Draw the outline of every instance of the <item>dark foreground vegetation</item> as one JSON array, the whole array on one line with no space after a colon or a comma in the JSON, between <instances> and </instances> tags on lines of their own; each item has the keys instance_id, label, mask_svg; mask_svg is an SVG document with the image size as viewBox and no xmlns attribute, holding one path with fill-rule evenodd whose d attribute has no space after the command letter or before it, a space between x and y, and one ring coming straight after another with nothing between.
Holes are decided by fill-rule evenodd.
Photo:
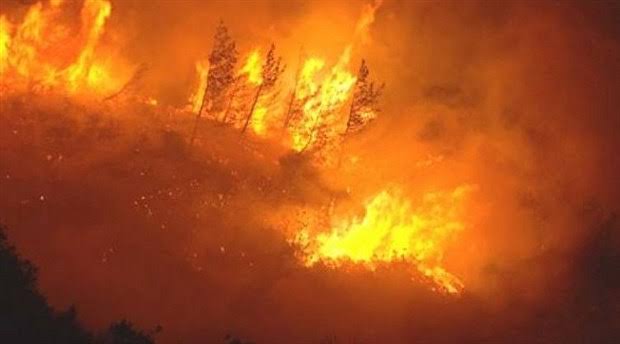
<instances>
[{"instance_id":1,"label":"dark foreground vegetation","mask_svg":"<svg viewBox=\"0 0 620 344\"><path fill-rule=\"evenodd\" d=\"M4 228L0 226L0 293L0 337L2 343L25 344L148 344L154 343L153 335L161 329L158 327L151 331L143 331L135 327L130 321L122 320L112 323L106 330L95 333L83 327L78 320L76 307L71 307L66 310L56 310L49 305L44 295L39 291L37 283L37 268L29 261L19 256L15 248L9 242Z\"/></svg>"},{"instance_id":2,"label":"dark foreground vegetation","mask_svg":"<svg viewBox=\"0 0 620 344\"><path fill-rule=\"evenodd\" d=\"M57 310L49 305L44 295L39 291L37 283L37 268L29 261L18 254L16 248L9 243L5 228L0 225L0 282L0 338L3 343L22 344L154 344L156 334L163 329L159 326L147 331L141 330L125 319L114 322L106 329L102 331L94 332L87 329L79 322L76 308L72 306L65 310ZM251 344L228 334L224 339L226 344Z\"/></svg>"}]
</instances>

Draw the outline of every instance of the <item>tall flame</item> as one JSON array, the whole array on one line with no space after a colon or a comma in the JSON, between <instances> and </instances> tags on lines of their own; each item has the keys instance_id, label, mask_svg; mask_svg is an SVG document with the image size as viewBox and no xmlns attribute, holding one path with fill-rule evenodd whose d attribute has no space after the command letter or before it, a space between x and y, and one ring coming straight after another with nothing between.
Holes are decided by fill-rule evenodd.
<instances>
[{"instance_id":1,"label":"tall flame","mask_svg":"<svg viewBox=\"0 0 620 344\"><path fill-rule=\"evenodd\" d=\"M13 24L4 16L0 16L0 75L2 75L2 84L18 87L22 85L36 84L47 87L58 87L72 93L86 89L96 92L112 91L119 84L112 79L106 66L96 60L95 50L104 31L106 22L111 13L112 7L108 0L84 0L81 15L81 32L77 40L69 34L70 30L61 23L59 14L65 1L60 0L52 0L46 6L41 2L36 3L29 8L21 23ZM65 47L64 51L70 51L75 47L78 52L73 58L60 54L51 53L49 50L59 46Z\"/></svg>"},{"instance_id":2,"label":"tall flame","mask_svg":"<svg viewBox=\"0 0 620 344\"><path fill-rule=\"evenodd\" d=\"M292 100L288 106L273 106L263 99L259 99L251 116L250 127L254 133L266 137L272 129L281 130L282 124L276 125L276 119L286 118L286 130L290 136L290 145L293 150L301 152L315 145L320 141L337 140L344 131L348 118L349 112L344 110L351 98L358 78L349 70L352 52L357 43L367 41L369 35L368 31L375 19L375 14L382 1L377 1L364 7L360 17L355 26L352 43L347 45L337 61L327 72L323 72L326 65L325 60L315 56L309 57L303 61L297 75L292 97L300 107L300 114L295 116L295 120L290 121ZM259 87L262 83L262 67L263 60L258 49L253 49L247 56L243 65L239 68L237 75L242 78L245 87L249 89ZM200 89L192 93L191 101L195 111L198 106ZM198 77L201 81L200 85L204 84L205 68L197 67ZM374 118L377 114L370 109L360 114L366 118ZM280 115L285 111L290 111L283 116ZM236 99L230 102L242 102Z\"/></svg>"},{"instance_id":3,"label":"tall flame","mask_svg":"<svg viewBox=\"0 0 620 344\"><path fill-rule=\"evenodd\" d=\"M246 75L248 80L250 84L258 86L262 83L262 71L260 51L257 49L251 51L247 58L245 63L238 73L240 75Z\"/></svg>"},{"instance_id":4,"label":"tall flame","mask_svg":"<svg viewBox=\"0 0 620 344\"><path fill-rule=\"evenodd\" d=\"M99 39L104 30L104 25L111 12L111 6L109 2L98 0L85 0L81 13L82 19L82 28L86 30L86 42L77 60L72 65L67 68L67 73L68 87L71 91L75 91L83 82L92 87L101 83L105 77L105 73L100 66L93 64L93 58L94 50Z\"/></svg>"},{"instance_id":5,"label":"tall flame","mask_svg":"<svg viewBox=\"0 0 620 344\"><path fill-rule=\"evenodd\" d=\"M262 60L259 49L253 49L248 55L244 64L237 74L241 76L244 76L248 87L253 88L259 86L263 83L262 72ZM264 136L267 134L268 124L268 108L263 104L262 99L257 99L258 103L255 107L251 117L250 127L254 133L260 136Z\"/></svg>"},{"instance_id":6,"label":"tall flame","mask_svg":"<svg viewBox=\"0 0 620 344\"><path fill-rule=\"evenodd\" d=\"M309 97L303 107L303 115L299 124L291 129L292 148L297 151L302 151L314 142L318 133L318 128L325 126L333 131L327 135L337 135L338 123L344 120L341 110L350 97L357 78L347 70L351 54L351 47L349 46L344 51L337 62L323 81L319 89L314 82L314 76L322 69L324 62L317 58L311 58L306 61L302 69L299 87L298 98Z\"/></svg>"},{"instance_id":7,"label":"tall flame","mask_svg":"<svg viewBox=\"0 0 620 344\"><path fill-rule=\"evenodd\" d=\"M8 62L9 54L9 48L11 44L11 32L12 28L11 24L5 16L0 16L0 76L9 68L9 60Z\"/></svg>"},{"instance_id":8,"label":"tall flame","mask_svg":"<svg viewBox=\"0 0 620 344\"><path fill-rule=\"evenodd\" d=\"M474 187L462 185L451 192L435 192L424 195L420 205L416 207L404 197L399 189L384 190L366 202L364 215L360 217L346 218L335 221L330 232L312 235L307 231L302 231L298 240L306 245L304 262L310 266L322 261L335 269L346 263L360 264L370 269L375 269L379 264L400 261L408 262L424 276L432 281L442 291L452 294L458 294L464 287L463 282L442 267L443 257L448 244L465 226L460 219L462 210L461 204L464 198Z\"/></svg>"}]
</instances>

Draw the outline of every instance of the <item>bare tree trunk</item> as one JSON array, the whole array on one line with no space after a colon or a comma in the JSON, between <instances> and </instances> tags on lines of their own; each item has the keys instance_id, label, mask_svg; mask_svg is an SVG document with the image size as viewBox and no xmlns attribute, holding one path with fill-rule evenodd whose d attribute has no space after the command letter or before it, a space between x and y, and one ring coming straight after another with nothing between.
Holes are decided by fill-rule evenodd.
<instances>
[{"instance_id":1,"label":"bare tree trunk","mask_svg":"<svg viewBox=\"0 0 620 344\"><path fill-rule=\"evenodd\" d=\"M287 112L285 118L283 129L285 130L287 129L292 116L292 112L295 99L296 95L296 90L298 85L300 72L301 72L302 62L302 57L303 55L302 50L304 49L300 49L299 59L295 75L295 79L291 96L288 106Z\"/></svg>"},{"instance_id":2,"label":"bare tree trunk","mask_svg":"<svg viewBox=\"0 0 620 344\"><path fill-rule=\"evenodd\" d=\"M351 104L347 122L345 132L341 135L345 136L349 131L352 123L352 119L354 112L355 100L354 98Z\"/></svg>"},{"instance_id":3,"label":"bare tree trunk","mask_svg":"<svg viewBox=\"0 0 620 344\"><path fill-rule=\"evenodd\" d=\"M258 100L259 99L263 89L263 85L261 84L258 88L251 106L245 122L243 128L242 126L241 134L243 134L246 130L249 124Z\"/></svg>"},{"instance_id":4,"label":"bare tree trunk","mask_svg":"<svg viewBox=\"0 0 620 344\"><path fill-rule=\"evenodd\" d=\"M285 118L283 129L286 130L288 127L291 117L292 114L292 110L296 94L295 89L296 91L297 83L297 78L290 98L287 111Z\"/></svg>"},{"instance_id":5,"label":"bare tree trunk","mask_svg":"<svg viewBox=\"0 0 620 344\"><path fill-rule=\"evenodd\" d=\"M230 113L231 108L237 93L239 90L240 86L238 85L239 81L238 79L233 86L233 91L231 95L230 100L225 111L221 121L222 123L226 123L227 118Z\"/></svg>"},{"instance_id":6,"label":"bare tree trunk","mask_svg":"<svg viewBox=\"0 0 620 344\"><path fill-rule=\"evenodd\" d=\"M131 78L116 92L104 98L103 101L108 101L113 99L124 93L126 91L132 86L139 82L143 76L148 70L147 65L143 63L135 70Z\"/></svg>"},{"instance_id":7,"label":"bare tree trunk","mask_svg":"<svg viewBox=\"0 0 620 344\"><path fill-rule=\"evenodd\" d=\"M309 135L309 138L305 145L299 152L300 154L304 152L307 148L309 148L313 140L313 136L318 129L320 121L320 119L322 116L322 114L319 114L316 119L312 127L312 129Z\"/></svg>"},{"instance_id":8,"label":"bare tree trunk","mask_svg":"<svg viewBox=\"0 0 620 344\"><path fill-rule=\"evenodd\" d=\"M205 90L201 104L201 105L196 115L196 116L192 133L190 140L190 147L192 146L195 140L197 133L198 126L201 115L206 102L207 96L207 91L205 87Z\"/></svg>"}]
</instances>

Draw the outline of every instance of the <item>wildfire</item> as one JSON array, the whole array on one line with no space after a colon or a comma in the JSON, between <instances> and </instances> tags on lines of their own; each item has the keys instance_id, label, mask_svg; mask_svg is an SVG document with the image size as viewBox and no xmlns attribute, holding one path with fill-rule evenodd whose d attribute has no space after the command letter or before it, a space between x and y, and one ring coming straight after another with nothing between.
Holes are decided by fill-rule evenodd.
<instances>
[{"instance_id":1,"label":"wildfire","mask_svg":"<svg viewBox=\"0 0 620 344\"><path fill-rule=\"evenodd\" d=\"M73 35L70 28L61 20L64 1L55 0L45 4L38 2L31 6L20 23L11 23L5 15L0 16L0 74L4 85L14 88L35 85L46 88L60 88L72 93L88 91L105 92L113 90L119 85L111 76L106 65L95 57L95 51L105 30L105 24L111 13L112 8L110 2L105 0L84 0L81 15L81 27L78 35ZM66 54L75 50L76 54ZM60 52L58 46L63 48Z\"/></svg>"},{"instance_id":2,"label":"wildfire","mask_svg":"<svg viewBox=\"0 0 620 344\"><path fill-rule=\"evenodd\" d=\"M358 45L369 40L369 28L381 1L365 7L354 29L352 42L345 47L337 60L329 62L321 57L309 56L301 60L294 74L294 85L283 83L280 76L286 71L274 43L265 55L258 48L249 52L242 63L238 63L238 51L223 22L218 26L210 58L196 61L196 86L189 98L192 112L197 113L194 131L203 112L210 118L240 128L242 134L248 128L257 135L285 138L293 151L300 152L323 149L364 127L379 114L376 104L381 88L368 79L369 71L364 60L357 72L351 71L351 61ZM444 268L443 259L449 244L466 226L461 220L462 201L473 187L463 186L451 192L427 193L416 205L397 188L383 190L366 202L363 216L333 218L327 232L298 230L294 240L303 245L303 263L310 266L320 262L336 269L352 262L373 270L384 264L403 260L416 271L416 275L432 281L437 288L447 293L458 294L464 287L463 281ZM113 8L108 0L84 0L80 15L80 28L76 30L62 20L63 0L36 3L30 7L20 22L12 23L6 15L0 15L0 86L57 89L73 94L85 92L105 93L124 89L111 74L107 61L96 54ZM158 106L157 99L143 96L140 101L153 107ZM277 102L280 94L288 94L287 101ZM127 85L140 76L139 69Z\"/></svg>"},{"instance_id":3,"label":"wildfire","mask_svg":"<svg viewBox=\"0 0 620 344\"><path fill-rule=\"evenodd\" d=\"M209 111L210 118L231 123L245 131L247 127L258 136L287 137L286 144L295 152L314 151L327 151L336 144L340 143L345 135L353 133L349 125L354 124L358 129L364 126L377 116L376 107L371 106L380 93L367 84L368 69L364 64L357 75L350 70L351 58L354 48L369 39L369 28L375 19L375 14L382 2L366 5L354 28L353 41L347 45L338 59L328 70L326 60L316 56L310 56L301 61L295 73L293 86L279 83L279 59L274 56L274 45L265 57L258 48L250 51L239 68L235 68L234 77L215 76L218 72L225 70L224 64L214 67L213 79L222 85L218 98L223 94L229 99L226 106L219 106ZM198 111L201 107L206 82L210 79L208 66L199 61L196 68L200 87L194 91L190 99L193 111ZM235 47L229 44L230 38L225 27L219 26L216 35L214 48L225 49L217 51L216 57L236 56L236 52L221 47ZM276 103L276 99L282 90L282 85L290 95L287 101ZM227 60L232 66L238 61ZM213 104L219 100L212 99Z\"/></svg>"},{"instance_id":4,"label":"wildfire","mask_svg":"<svg viewBox=\"0 0 620 344\"><path fill-rule=\"evenodd\" d=\"M262 75L262 61L259 49L255 49L249 53L243 66L238 72L239 76L244 77L249 88L260 86L263 82ZM268 108L262 104L261 100L257 99L258 103L253 111L250 126L254 133L260 136L265 136L269 127L268 118Z\"/></svg>"},{"instance_id":5,"label":"wildfire","mask_svg":"<svg viewBox=\"0 0 620 344\"><path fill-rule=\"evenodd\" d=\"M318 87L314 81L316 73L320 71L325 63L317 58L310 58L304 63L298 99L308 99L303 106L302 115L297 125L291 127L292 148L297 151L302 151L313 144L317 140L317 136L321 134L333 137L338 135L338 125L344 123L342 108L349 99L356 80L355 76L346 69L350 61L351 48L347 47L336 64Z\"/></svg>"},{"instance_id":6,"label":"wildfire","mask_svg":"<svg viewBox=\"0 0 620 344\"><path fill-rule=\"evenodd\" d=\"M5 16L0 16L0 76L6 71L9 66L8 56L9 52L9 49L11 41L11 24Z\"/></svg>"},{"instance_id":7,"label":"wildfire","mask_svg":"<svg viewBox=\"0 0 620 344\"><path fill-rule=\"evenodd\" d=\"M94 64L93 59L94 50L99 39L104 29L104 25L111 12L111 6L109 2L92 0L86 0L82 9L81 17L82 19L82 28L86 28L86 41L76 61L66 69L67 75L68 86L71 91L75 91L79 85L85 81L91 87L99 85L105 78L105 71L102 66Z\"/></svg>"},{"instance_id":8,"label":"wildfire","mask_svg":"<svg viewBox=\"0 0 620 344\"><path fill-rule=\"evenodd\" d=\"M252 85L258 86L263 82L261 72L261 60L260 51L257 49L251 52L248 56L245 63L238 73L240 75L246 75L248 82Z\"/></svg>"},{"instance_id":9,"label":"wildfire","mask_svg":"<svg viewBox=\"0 0 620 344\"><path fill-rule=\"evenodd\" d=\"M380 264L401 261L409 263L423 276L431 280L441 291L452 294L459 294L464 287L462 280L442 268L443 257L448 245L466 226L461 220L463 199L472 191L473 186L461 186L450 192L436 192L424 194L419 206L415 206L403 196L399 189L384 190L366 202L364 216L340 219L334 220L331 230L325 233L311 234L307 229L297 234L296 240L305 247L303 258L305 264L309 266L322 262L333 268L338 268L348 263L359 264L373 270Z\"/></svg>"}]
</instances>

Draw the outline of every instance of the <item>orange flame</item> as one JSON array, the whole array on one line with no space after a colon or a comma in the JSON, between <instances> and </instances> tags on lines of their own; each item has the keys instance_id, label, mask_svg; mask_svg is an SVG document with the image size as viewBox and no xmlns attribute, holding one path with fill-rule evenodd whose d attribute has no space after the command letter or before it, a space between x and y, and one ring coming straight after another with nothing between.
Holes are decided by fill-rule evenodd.
<instances>
[{"instance_id":1,"label":"orange flame","mask_svg":"<svg viewBox=\"0 0 620 344\"><path fill-rule=\"evenodd\" d=\"M257 86L262 84L262 69L260 52L258 49L254 49L248 56L245 63L238 73L240 75L246 75L248 80L250 84Z\"/></svg>"},{"instance_id":2,"label":"orange flame","mask_svg":"<svg viewBox=\"0 0 620 344\"><path fill-rule=\"evenodd\" d=\"M5 16L0 16L0 76L9 68L9 63L8 59L9 55L9 48L11 44L11 24Z\"/></svg>"},{"instance_id":3,"label":"orange flame","mask_svg":"<svg viewBox=\"0 0 620 344\"><path fill-rule=\"evenodd\" d=\"M443 256L448 244L465 226L460 220L462 199L474 188L471 186L461 186L450 192L436 192L426 194L418 207L414 207L410 201L404 198L398 189L384 190L366 202L364 216L337 220L329 232L312 235L305 229L298 234L297 240L305 246L304 263L310 266L322 261L333 268L337 268L348 262L362 265L372 270L382 263L397 261L404 261L413 265L422 275L431 280L442 291L452 294L458 294L464 287L463 282L442 267Z\"/></svg>"},{"instance_id":4,"label":"orange flame","mask_svg":"<svg viewBox=\"0 0 620 344\"><path fill-rule=\"evenodd\" d=\"M67 27L60 23L59 16L64 0L51 0L48 5L38 2L29 8L21 23L13 24L4 16L0 16L0 72L3 84L8 84L14 88L30 84L61 88L71 93L82 92L86 90L97 92L105 92L113 90L119 86L117 81L112 79L106 66L95 58L95 50L104 31L106 21L111 14L111 3L106 0L84 0L81 15L81 33L78 40L72 38ZM70 51L75 45L78 52L73 60L62 58L63 54L50 53L50 49L59 46L65 47L64 51ZM76 41L81 42L76 46Z\"/></svg>"},{"instance_id":5,"label":"orange flame","mask_svg":"<svg viewBox=\"0 0 620 344\"><path fill-rule=\"evenodd\" d=\"M350 61L351 47L349 46L345 50L337 63L323 81L319 89L314 82L314 75L323 68L324 62L316 58L310 58L304 64L301 74L298 97L309 97L303 107L303 115L299 124L291 129L292 148L297 151L301 151L312 145L317 138L318 128L325 126L331 130L325 134L333 137L338 135L338 126L342 121L346 121L341 110L350 97L356 80L355 76L346 69Z\"/></svg>"},{"instance_id":6,"label":"orange flame","mask_svg":"<svg viewBox=\"0 0 620 344\"><path fill-rule=\"evenodd\" d=\"M106 77L105 72L102 66L94 64L93 59L94 50L99 39L104 30L104 25L111 12L111 6L109 2L98 0L85 0L81 13L82 17L82 28L87 29L87 40L76 62L69 66L66 71L69 90L74 91L84 82L89 86L94 87L103 83Z\"/></svg>"},{"instance_id":7,"label":"orange flame","mask_svg":"<svg viewBox=\"0 0 620 344\"><path fill-rule=\"evenodd\" d=\"M300 107L300 114L293 121L289 122L291 113L286 114L287 128L290 138L289 144L293 150L300 152L317 145L319 141L334 141L341 137L348 119L348 113L344 108L352 96L358 78L348 70L354 43L367 40L369 27L375 21L375 13L381 4L381 0L365 7L356 25L353 36L354 41L346 47L335 65L319 79L319 75L327 64L323 59L316 57L309 57L303 62L298 74L293 97ZM265 99L259 99L254 111L251 115L250 127L253 132L261 136L268 136L272 129L280 130L282 126L276 125L275 121L288 106L277 106L267 105ZM254 49L247 56L244 63L237 73L246 87L251 88L259 87L262 83L262 59L259 49ZM200 88L193 92L190 100L195 111L199 107L206 77L206 66L197 64L197 71L200 82ZM373 111L369 109L359 114L364 118L373 118L378 115Z\"/></svg>"}]
</instances>

